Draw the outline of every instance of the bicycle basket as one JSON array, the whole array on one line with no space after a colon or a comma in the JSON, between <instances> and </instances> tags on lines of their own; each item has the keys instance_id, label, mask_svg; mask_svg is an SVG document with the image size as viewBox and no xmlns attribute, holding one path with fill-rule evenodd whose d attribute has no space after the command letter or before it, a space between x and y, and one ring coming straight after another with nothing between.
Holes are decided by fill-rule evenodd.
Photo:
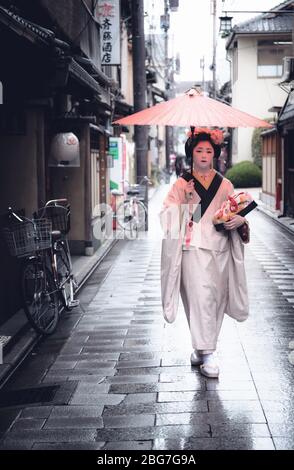
<instances>
[{"instance_id":1,"label":"bicycle basket","mask_svg":"<svg viewBox=\"0 0 294 470\"><path fill-rule=\"evenodd\" d=\"M52 230L60 231L65 236L70 230L70 206L64 206L58 205L56 206L49 206L45 208L39 209L38 214L43 214L51 221L52 225Z\"/></svg>"},{"instance_id":2,"label":"bicycle basket","mask_svg":"<svg viewBox=\"0 0 294 470\"><path fill-rule=\"evenodd\" d=\"M51 221L47 219L38 219L31 222L26 221L2 229L3 235L11 255L19 258L28 256L35 253L37 251L45 250L51 247L52 227Z\"/></svg>"}]
</instances>

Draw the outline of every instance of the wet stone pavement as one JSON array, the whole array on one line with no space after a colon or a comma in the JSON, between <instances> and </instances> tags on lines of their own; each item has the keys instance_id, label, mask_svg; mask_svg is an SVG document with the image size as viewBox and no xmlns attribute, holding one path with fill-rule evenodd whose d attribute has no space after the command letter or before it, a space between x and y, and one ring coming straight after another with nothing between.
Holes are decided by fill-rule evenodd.
<instances>
[{"instance_id":1,"label":"wet stone pavement","mask_svg":"<svg viewBox=\"0 0 294 470\"><path fill-rule=\"evenodd\" d=\"M81 307L63 316L56 334L41 341L0 394L0 449L137 449L141 450L202 449L294 449L294 310L294 238L260 212L255 211L248 216L251 224L251 244L246 246L246 263L251 311L249 320L240 324L226 316L219 341L218 350L221 372L219 379L208 379L200 375L198 368L190 366L189 358L191 351L190 338L182 305L175 323L171 325L165 323L162 316L160 294L160 243L157 237L158 224L155 214L159 209L166 187L155 194L150 205L152 223L149 237L144 240L130 241L120 240L90 279L80 295ZM16 390L22 390L20 403ZM10 397L9 407L3 397Z\"/></svg>"}]
</instances>

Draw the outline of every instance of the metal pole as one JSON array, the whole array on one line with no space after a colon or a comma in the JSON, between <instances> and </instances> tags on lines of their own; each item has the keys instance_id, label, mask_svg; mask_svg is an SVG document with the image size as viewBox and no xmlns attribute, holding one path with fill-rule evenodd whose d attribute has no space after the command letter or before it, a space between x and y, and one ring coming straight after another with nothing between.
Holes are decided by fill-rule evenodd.
<instances>
[{"instance_id":1,"label":"metal pole","mask_svg":"<svg viewBox=\"0 0 294 470\"><path fill-rule=\"evenodd\" d=\"M294 55L294 17L293 15L292 22L292 55Z\"/></svg>"},{"instance_id":2,"label":"metal pole","mask_svg":"<svg viewBox=\"0 0 294 470\"><path fill-rule=\"evenodd\" d=\"M132 36L133 58L133 77L134 99L134 112L136 112L146 108L146 94L147 86L145 66L145 48L144 25L144 0L132 0ZM139 183L142 178L148 174L148 126L135 126L135 131L134 135L136 152L136 166L137 182Z\"/></svg>"}]
</instances>

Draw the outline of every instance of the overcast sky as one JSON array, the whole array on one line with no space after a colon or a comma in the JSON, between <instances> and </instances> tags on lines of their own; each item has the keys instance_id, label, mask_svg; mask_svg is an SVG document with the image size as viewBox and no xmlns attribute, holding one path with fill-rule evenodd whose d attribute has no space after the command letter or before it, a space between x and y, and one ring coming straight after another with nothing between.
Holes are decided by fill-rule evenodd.
<instances>
[{"instance_id":1,"label":"overcast sky","mask_svg":"<svg viewBox=\"0 0 294 470\"><path fill-rule=\"evenodd\" d=\"M189 80L194 81L202 79L202 72L200 68L200 60L203 55L205 58L205 79L211 79L212 75L208 67L212 62L212 49L213 25L211 11L211 0L179 0L179 7L178 12L171 13L170 41L173 55L179 52L181 63L181 72L180 76L176 76L176 80ZM236 11L244 10L248 11L252 10L265 11L281 3L276 0L224 0L217 0L218 9L217 22L217 32L219 29L219 18L221 11L232 10ZM147 13L145 31L147 32L150 25L154 27L153 31L160 32L160 16L164 11L164 0L145 0L145 12ZM219 84L221 85L230 78L229 73L229 67L225 57L225 40L218 36L217 57L217 76ZM234 17L233 24L239 23L258 15L257 13L242 13L229 15Z\"/></svg>"}]
</instances>

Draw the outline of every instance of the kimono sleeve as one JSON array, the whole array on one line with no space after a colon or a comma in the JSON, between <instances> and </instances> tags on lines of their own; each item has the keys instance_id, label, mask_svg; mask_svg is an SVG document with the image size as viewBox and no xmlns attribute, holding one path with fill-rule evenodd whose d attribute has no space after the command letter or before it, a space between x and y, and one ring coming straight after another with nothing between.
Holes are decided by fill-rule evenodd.
<instances>
[{"instance_id":1,"label":"kimono sleeve","mask_svg":"<svg viewBox=\"0 0 294 470\"><path fill-rule=\"evenodd\" d=\"M185 192L183 186L180 182L180 180L177 180L172 186L164 200L163 205L162 211L166 208L171 206L172 205L179 205L186 202Z\"/></svg>"},{"instance_id":2,"label":"kimono sleeve","mask_svg":"<svg viewBox=\"0 0 294 470\"><path fill-rule=\"evenodd\" d=\"M182 248L181 223L181 205L185 200L184 187L178 179L172 187L166 197L159 215L161 224L164 234L162 241L161 256L161 295L164 319L169 323L173 322L177 315L179 299L181 272Z\"/></svg>"},{"instance_id":3,"label":"kimono sleeve","mask_svg":"<svg viewBox=\"0 0 294 470\"><path fill-rule=\"evenodd\" d=\"M185 204L185 192L183 187L178 180L172 186L164 200L163 205L159 213L160 224L165 236L171 234L172 238L174 238L173 233L176 234L177 239L179 234L181 223L181 213L182 215L181 206L183 204Z\"/></svg>"}]
</instances>

